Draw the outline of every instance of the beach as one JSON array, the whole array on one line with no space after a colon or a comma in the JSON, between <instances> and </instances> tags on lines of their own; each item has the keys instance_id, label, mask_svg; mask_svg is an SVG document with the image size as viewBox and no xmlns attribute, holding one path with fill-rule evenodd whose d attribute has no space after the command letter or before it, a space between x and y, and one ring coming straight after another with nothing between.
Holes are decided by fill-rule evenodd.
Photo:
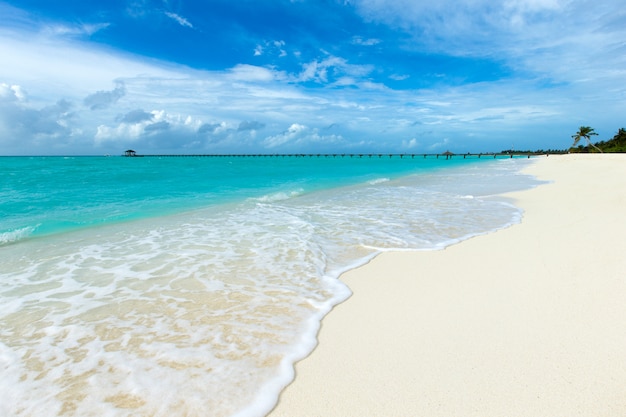
<instances>
[{"instance_id":1,"label":"beach","mask_svg":"<svg viewBox=\"0 0 626 417\"><path fill-rule=\"evenodd\" d=\"M296 380L284 390L270 417L393 416L626 416L626 212L626 155L574 154L539 158L525 171L551 183L507 195L524 213L521 223L487 235L478 236L438 251L386 252L340 278L354 292L349 299L335 307L322 322L315 351L296 365Z\"/></svg>"}]
</instances>

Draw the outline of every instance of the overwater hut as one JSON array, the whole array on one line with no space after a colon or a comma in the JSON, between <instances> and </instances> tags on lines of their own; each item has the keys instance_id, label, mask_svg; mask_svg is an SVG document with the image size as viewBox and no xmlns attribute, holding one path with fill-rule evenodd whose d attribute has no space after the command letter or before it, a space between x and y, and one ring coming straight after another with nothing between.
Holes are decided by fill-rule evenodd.
<instances>
[{"instance_id":1,"label":"overwater hut","mask_svg":"<svg viewBox=\"0 0 626 417\"><path fill-rule=\"evenodd\" d=\"M446 159L452 158L451 157L455 154L451 152L448 150L441 155L446 155Z\"/></svg>"},{"instance_id":2,"label":"overwater hut","mask_svg":"<svg viewBox=\"0 0 626 417\"><path fill-rule=\"evenodd\" d=\"M132 150L131 151L130 149L125 151L125 156L128 157L135 157L136 155L136 151Z\"/></svg>"}]
</instances>

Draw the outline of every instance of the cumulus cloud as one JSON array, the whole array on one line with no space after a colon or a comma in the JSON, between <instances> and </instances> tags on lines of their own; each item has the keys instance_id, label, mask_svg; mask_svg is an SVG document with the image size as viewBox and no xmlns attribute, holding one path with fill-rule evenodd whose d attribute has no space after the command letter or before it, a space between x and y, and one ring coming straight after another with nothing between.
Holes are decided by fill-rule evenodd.
<instances>
[{"instance_id":1,"label":"cumulus cloud","mask_svg":"<svg viewBox=\"0 0 626 417\"><path fill-rule=\"evenodd\" d=\"M22 94L19 86L13 86L9 87L5 84L0 84L0 119L5 127L23 134L32 134L36 135L40 134L49 135L60 133L66 129L68 119L72 117L71 109L72 105L69 101L62 99L51 105L45 106L38 110L24 106L21 98Z\"/></svg>"},{"instance_id":2,"label":"cumulus cloud","mask_svg":"<svg viewBox=\"0 0 626 417\"><path fill-rule=\"evenodd\" d=\"M16 101L24 101L26 98L26 94L19 85L9 85L5 83L0 83L0 101L5 101L9 102Z\"/></svg>"},{"instance_id":3,"label":"cumulus cloud","mask_svg":"<svg viewBox=\"0 0 626 417\"><path fill-rule=\"evenodd\" d=\"M94 139L96 145L100 146L107 142L120 142L121 140L135 142L142 136L144 126L140 124L127 124L123 123L116 126L98 125Z\"/></svg>"},{"instance_id":4,"label":"cumulus cloud","mask_svg":"<svg viewBox=\"0 0 626 417\"><path fill-rule=\"evenodd\" d=\"M150 124L149 124L144 127L144 132L148 133L152 132L168 130L171 126L169 122L165 121L162 121Z\"/></svg>"},{"instance_id":5,"label":"cumulus cloud","mask_svg":"<svg viewBox=\"0 0 626 417\"><path fill-rule=\"evenodd\" d=\"M56 147L64 148L72 141L74 132L71 126L74 115L71 111L73 106L69 101L62 99L53 104L38 109L28 107L21 97L21 89L16 86L9 86L5 84L0 84L0 144L9 145L24 154L41 152L40 147L44 147L48 153Z\"/></svg>"},{"instance_id":6,"label":"cumulus cloud","mask_svg":"<svg viewBox=\"0 0 626 417\"><path fill-rule=\"evenodd\" d=\"M176 118L168 115L165 111L158 111L156 110L149 112L139 109L128 112L116 120L120 123L116 126L109 126L105 124L98 126L95 137L96 143L101 145L106 142L117 142L125 140L137 141L142 137L149 133L161 130L166 130L170 127L168 119L179 121L180 118ZM182 126L186 123L180 123Z\"/></svg>"},{"instance_id":7,"label":"cumulus cloud","mask_svg":"<svg viewBox=\"0 0 626 417\"><path fill-rule=\"evenodd\" d=\"M110 106L115 103L120 99L126 94L125 86L123 82L118 82L113 90L109 91L99 91L88 96L84 100L84 105L88 107L92 110L97 110L104 109Z\"/></svg>"},{"instance_id":8,"label":"cumulus cloud","mask_svg":"<svg viewBox=\"0 0 626 417\"><path fill-rule=\"evenodd\" d=\"M320 135L317 128L310 128L304 125L297 123L293 123L284 131L279 134L267 137L263 141L263 145L269 149L280 148L285 149L299 149L303 150L310 149L324 149L328 146L337 146L343 144L344 140L340 135Z\"/></svg>"},{"instance_id":9,"label":"cumulus cloud","mask_svg":"<svg viewBox=\"0 0 626 417\"><path fill-rule=\"evenodd\" d=\"M137 109L129 112L123 115L119 120L123 123L139 123L152 120L155 116L151 113L148 113L141 109Z\"/></svg>"},{"instance_id":10,"label":"cumulus cloud","mask_svg":"<svg viewBox=\"0 0 626 417\"><path fill-rule=\"evenodd\" d=\"M132 146L144 153L157 152L157 153L170 151L179 152L183 149L187 151L196 151L212 141L199 140L198 131L206 129L201 121L189 115L161 110L153 110L149 112L139 109L131 111L116 119L116 124L102 124L98 126L94 136L94 144L101 148L121 148L127 146ZM212 132L218 132L217 126Z\"/></svg>"},{"instance_id":11,"label":"cumulus cloud","mask_svg":"<svg viewBox=\"0 0 626 417\"><path fill-rule=\"evenodd\" d=\"M220 127L223 127L223 124L217 123L204 123L198 128L197 133L202 135L203 134L213 134L217 132Z\"/></svg>"},{"instance_id":12,"label":"cumulus cloud","mask_svg":"<svg viewBox=\"0 0 626 417\"><path fill-rule=\"evenodd\" d=\"M298 138L301 134L307 130L306 126L300 124L294 123L285 131L278 135L268 137L264 140L264 144L269 148L273 148L294 140Z\"/></svg>"},{"instance_id":13,"label":"cumulus cloud","mask_svg":"<svg viewBox=\"0 0 626 417\"><path fill-rule=\"evenodd\" d=\"M257 121L241 121L239 125L237 130L240 132L242 131L259 130L265 127L265 124L262 123Z\"/></svg>"}]
</instances>

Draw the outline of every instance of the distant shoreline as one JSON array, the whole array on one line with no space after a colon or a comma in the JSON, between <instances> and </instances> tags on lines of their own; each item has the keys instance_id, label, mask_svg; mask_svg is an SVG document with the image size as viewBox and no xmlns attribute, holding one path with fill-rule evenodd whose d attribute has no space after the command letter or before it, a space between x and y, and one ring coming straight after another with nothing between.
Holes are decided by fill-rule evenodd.
<instances>
[{"instance_id":1,"label":"distant shoreline","mask_svg":"<svg viewBox=\"0 0 626 417\"><path fill-rule=\"evenodd\" d=\"M410 158L412 159L420 157L425 158L447 159L458 158L481 158L485 157L502 158L531 157L555 155L560 155L557 153L527 153L523 152L517 153L489 153L464 153L466 154L444 153L301 153L279 154L154 154L116 155L0 155L0 157L59 157L63 158L82 157L123 157L127 158L144 157L216 157L220 158L227 157L241 157L245 158L256 157L308 157L343 158L347 157L352 158Z\"/></svg>"}]
</instances>

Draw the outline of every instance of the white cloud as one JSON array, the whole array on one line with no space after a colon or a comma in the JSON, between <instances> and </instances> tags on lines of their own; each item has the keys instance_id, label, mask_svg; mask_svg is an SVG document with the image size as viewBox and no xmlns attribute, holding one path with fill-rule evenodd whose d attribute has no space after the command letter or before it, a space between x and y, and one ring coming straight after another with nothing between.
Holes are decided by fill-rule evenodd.
<instances>
[{"instance_id":1,"label":"white cloud","mask_svg":"<svg viewBox=\"0 0 626 417\"><path fill-rule=\"evenodd\" d=\"M228 128L225 122L219 123L203 123L197 127L197 133L201 135L209 134L210 135L214 135L219 134L226 131Z\"/></svg>"},{"instance_id":2,"label":"white cloud","mask_svg":"<svg viewBox=\"0 0 626 417\"><path fill-rule=\"evenodd\" d=\"M393 74L388 77L396 81L402 81L410 78L410 75L406 74L401 75L397 74Z\"/></svg>"},{"instance_id":3,"label":"white cloud","mask_svg":"<svg viewBox=\"0 0 626 417\"><path fill-rule=\"evenodd\" d=\"M254 132L258 130L265 128L265 124L257 121L241 121L237 129L238 132L250 131Z\"/></svg>"},{"instance_id":4,"label":"white cloud","mask_svg":"<svg viewBox=\"0 0 626 417\"><path fill-rule=\"evenodd\" d=\"M120 117L122 123L132 124L139 123L146 121L150 121L154 118L154 114L145 111L141 109L137 109L127 113Z\"/></svg>"},{"instance_id":5,"label":"white cloud","mask_svg":"<svg viewBox=\"0 0 626 417\"><path fill-rule=\"evenodd\" d=\"M505 25L507 29L501 40L493 41L493 52L507 59L507 64L533 73L526 81L515 79L451 87L440 85L413 91L394 90L368 80L376 69L372 66L351 64L350 60L329 54L307 63L300 72L290 74L271 68L242 64L220 71L197 71L177 65L142 59L57 36L25 32L13 33L0 28L0 56L9 57L0 68L0 146L18 152L31 152L29 146L39 146L39 152L119 153L129 141L141 152L183 149L238 151L311 149L375 149L383 151L408 148L418 151L433 145L454 147L453 152L493 150L490 142L517 134L516 144L527 143L529 148L569 146L569 133L562 139L553 132L577 128L581 124L593 126L605 139L620 127L612 124L622 119L626 101L626 51L619 23L625 13L613 10L610 1L604 8L605 21L592 14L587 27L581 23L580 33L570 29L572 24L554 20L550 29L547 19L561 13L573 14L572 5L555 1L493 3L477 0L470 4L494 9L489 13L522 14L519 24L538 30L528 34L508 23L491 22L487 12L488 29ZM456 36L475 27L480 18L469 16L470 22L450 33L428 26L428 19L452 4L447 0L440 7L399 0L406 13L392 1L383 4L399 14L381 13L376 18L414 31L429 29L431 38ZM287 48L283 41L267 42L274 54ZM489 41L485 34L468 34L468 40ZM362 1L360 8L374 10L375 2ZM537 22L525 18L538 12ZM470 1L462 1L460 7L468 9ZM367 39L360 39L361 45L374 44ZM403 75L390 77L401 81Z\"/></svg>"},{"instance_id":6,"label":"white cloud","mask_svg":"<svg viewBox=\"0 0 626 417\"><path fill-rule=\"evenodd\" d=\"M0 84L0 143L5 153L23 154L32 152L33 150L49 152L57 148L63 148L67 149L74 139L74 134L78 131L72 128L75 115L72 111L72 104L64 99L40 108L30 108L28 103L19 99L20 89L15 86L9 86L5 84Z\"/></svg>"},{"instance_id":7,"label":"white cloud","mask_svg":"<svg viewBox=\"0 0 626 417\"><path fill-rule=\"evenodd\" d=\"M362 37L358 36L354 36L352 39L352 43L357 45L368 46L373 46L381 43L382 41L379 39L374 38L364 39Z\"/></svg>"},{"instance_id":8,"label":"white cloud","mask_svg":"<svg viewBox=\"0 0 626 417\"><path fill-rule=\"evenodd\" d=\"M36 33L22 33L17 34L0 29L0 56L12 58L3 61L0 71L1 82L15 83L9 80L20 80L19 84L31 91L38 93L29 95L29 99L36 101L59 94L67 98L81 99L90 94L108 89L115 80L127 77L147 76L173 78L183 76L172 66L159 66L141 61L135 57L116 54L93 45L42 36Z\"/></svg>"},{"instance_id":9,"label":"white cloud","mask_svg":"<svg viewBox=\"0 0 626 417\"><path fill-rule=\"evenodd\" d=\"M193 28L193 25L185 18L175 13L165 11L164 14L168 17L175 21L179 24L184 27Z\"/></svg>"},{"instance_id":10,"label":"white cloud","mask_svg":"<svg viewBox=\"0 0 626 417\"><path fill-rule=\"evenodd\" d=\"M543 13L555 12L563 9L573 2L569 0L508 0L497 2L490 0L440 0L436 2L421 2L410 0L398 0L394 1L380 0L355 0L356 8L369 19L408 29L421 29L422 35L440 38L456 37L461 33L470 34L468 30L474 30L474 36L484 34L486 29L505 26L510 22L513 16L532 16L544 18L548 15L538 16ZM581 4L580 0L573 1ZM453 31L448 33L449 28Z\"/></svg>"},{"instance_id":11,"label":"white cloud","mask_svg":"<svg viewBox=\"0 0 626 417\"><path fill-rule=\"evenodd\" d=\"M168 122L163 120L164 121L161 121L149 124L144 127L144 132L148 134L151 134L157 132L165 131L169 130L172 125Z\"/></svg>"},{"instance_id":12,"label":"white cloud","mask_svg":"<svg viewBox=\"0 0 626 417\"><path fill-rule=\"evenodd\" d=\"M111 127L104 125L97 126L97 131L94 139L96 145L101 145L106 142L115 141L121 141L122 138L127 141L136 142L140 137L143 132L144 125L136 124L121 124L116 127Z\"/></svg>"},{"instance_id":13,"label":"white cloud","mask_svg":"<svg viewBox=\"0 0 626 417\"><path fill-rule=\"evenodd\" d=\"M372 65L357 65L349 64L347 60L343 58L334 56L329 56L322 60L315 60L303 65L303 69L297 77L297 81L302 82L312 81L324 84L334 80L344 79L343 85L346 85L346 80L350 80L354 78L361 78L373 71ZM351 85L356 81L350 81Z\"/></svg>"},{"instance_id":14,"label":"white cloud","mask_svg":"<svg viewBox=\"0 0 626 417\"><path fill-rule=\"evenodd\" d=\"M135 145L142 144L144 149L155 149L154 138L172 139L171 144L176 143L177 146L183 146L193 141L198 129L202 124L200 120L195 120L191 117L178 114L171 114L164 110L153 110L149 112L140 109L136 109L118 118L118 123L114 125L101 124L97 127L94 137L95 145L101 147L121 146L122 144L131 143Z\"/></svg>"},{"instance_id":15,"label":"white cloud","mask_svg":"<svg viewBox=\"0 0 626 417\"><path fill-rule=\"evenodd\" d=\"M5 83L0 83L0 99L3 101L24 101L26 98L26 94L19 85L9 85Z\"/></svg>"},{"instance_id":16,"label":"white cloud","mask_svg":"<svg viewBox=\"0 0 626 417\"><path fill-rule=\"evenodd\" d=\"M124 96L126 92L125 87L123 82L118 81L116 86L113 90L109 91L99 91L95 93L89 95L83 100L84 104L92 110L97 110L106 108L110 106L115 103Z\"/></svg>"},{"instance_id":17,"label":"white cloud","mask_svg":"<svg viewBox=\"0 0 626 417\"><path fill-rule=\"evenodd\" d=\"M427 2L408 0L355 0L356 8L365 18L402 30L413 38L405 47L422 51L470 57L489 57L517 70L537 72L537 77L549 77L558 81L570 82L607 73L607 69L625 68L626 58L626 11L621 0L606 0L598 3L587 0L509 0L497 2L490 0L440 0L436 2Z\"/></svg>"},{"instance_id":18,"label":"white cloud","mask_svg":"<svg viewBox=\"0 0 626 417\"><path fill-rule=\"evenodd\" d=\"M297 123L293 123L287 130L275 135L267 137L263 140L263 145L269 149L279 148L283 150L298 149L302 151L311 150L330 149L334 146L345 146L346 144L343 137L335 134L325 135L320 135L318 128L310 128L304 125Z\"/></svg>"},{"instance_id":19,"label":"white cloud","mask_svg":"<svg viewBox=\"0 0 626 417\"><path fill-rule=\"evenodd\" d=\"M440 142L434 143L429 146L428 147L429 150L434 151L440 151L444 149L448 150L447 146L449 146L450 142L450 138L443 138Z\"/></svg>"},{"instance_id":20,"label":"white cloud","mask_svg":"<svg viewBox=\"0 0 626 417\"><path fill-rule=\"evenodd\" d=\"M282 40L276 40L272 41L265 41L261 44L257 45L254 50L254 56L269 55L274 55L280 58L286 57L288 54L285 48L286 42Z\"/></svg>"},{"instance_id":21,"label":"white cloud","mask_svg":"<svg viewBox=\"0 0 626 417\"><path fill-rule=\"evenodd\" d=\"M414 149L418 147L419 146L418 142L416 138L413 138L409 140L403 140L402 143L402 147L405 149Z\"/></svg>"},{"instance_id":22,"label":"white cloud","mask_svg":"<svg viewBox=\"0 0 626 417\"><path fill-rule=\"evenodd\" d=\"M285 44L285 42L281 40L279 41L274 41L273 44L275 48L279 51L279 57L283 57L287 56L287 53L284 48Z\"/></svg>"},{"instance_id":23,"label":"white cloud","mask_svg":"<svg viewBox=\"0 0 626 417\"><path fill-rule=\"evenodd\" d=\"M307 130L306 126L300 124L294 123L284 132L278 135L267 137L264 142L268 148L273 148L284 144L298 138L301 134Z\"/></svg>"},{"instance_id":24,"label":"white cloud","mask_svg":"<svg viewBox=\"0 0 626 417\"><path fill-rule=\"evenodd\" d=\"M269 69L257 66L250 65L244 64L240 64L229 70L229 78L233 80L251 82L268 82L274 80L276 76L276 72Z\"/></svg>"},{"instance_id":25,"label":"white cloud","mask_svg":"<svg viewBox=\"0 0 626 417\"><path fill-rule=\"evenodd\" d=\"M55 24L42 27L42 34L45 36L57 36L61 37L68 36L81 36L83 35L90 36L97 32L105 29L109 27L111 23L98 23L94 24L87 24L67 25Z\"/></svg>"}]
</instances>

